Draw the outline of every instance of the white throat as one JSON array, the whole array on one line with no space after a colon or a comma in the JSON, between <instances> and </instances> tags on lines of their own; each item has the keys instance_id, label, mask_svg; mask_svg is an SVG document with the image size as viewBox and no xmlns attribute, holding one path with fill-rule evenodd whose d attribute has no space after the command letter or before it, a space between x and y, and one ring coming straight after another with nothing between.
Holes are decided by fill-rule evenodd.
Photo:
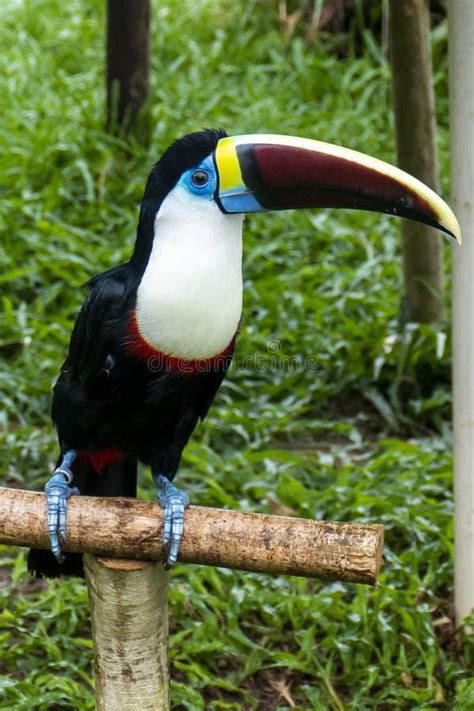
<instances>
[{"instance_id":1,"label":"white throat","mask_svg":"<svg viewBox=\"0 0 474 711\"><path fill-rule=\"evenodd\" d=\"M164 200L155 219L153 245L149 260L137 292L136 312L137 324L142 337L153 347L166 354L187 359L206 359L222 353L235 335L240 319L242 307L242 237L243 215L223 215L214 201L192 196L179 184Z\"/></svg>"}]
</instances>

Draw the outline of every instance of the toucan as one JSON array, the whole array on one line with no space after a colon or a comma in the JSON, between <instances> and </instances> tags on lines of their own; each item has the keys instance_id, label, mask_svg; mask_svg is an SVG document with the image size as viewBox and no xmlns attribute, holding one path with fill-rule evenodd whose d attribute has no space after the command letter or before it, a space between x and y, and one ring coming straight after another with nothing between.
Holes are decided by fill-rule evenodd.
<instances>
[{"instance_id":1,"label":"toucan","mask_svg":"<svg viewBox=\"0 0 474 711\"><path fill-rule=\"evenodd\" d=\"M184 448L199 421L204 419L231 363L242 307L242 236L244 213L301 208L332 207L367 210L405 217L436 227L460 241L460 229L452 210L435 192L413 177L384 162L349 149L309 139L267 134L228 136L223 130L207 129L180 137L166 150L149 175L140 209L135 245L129 261L89 279L88 294L73 328L68 353L53 391L52 418L57 430L60 451L56 469L46 485L50 550L30 550L28 568L37 576L82 575L82 555L61 552L66 536L67 501L72 494L135 497L138 461L150 468L164 512L163 542L167 568L177 562L188 496L172 483Z\"/></svg>"}]
</instances>

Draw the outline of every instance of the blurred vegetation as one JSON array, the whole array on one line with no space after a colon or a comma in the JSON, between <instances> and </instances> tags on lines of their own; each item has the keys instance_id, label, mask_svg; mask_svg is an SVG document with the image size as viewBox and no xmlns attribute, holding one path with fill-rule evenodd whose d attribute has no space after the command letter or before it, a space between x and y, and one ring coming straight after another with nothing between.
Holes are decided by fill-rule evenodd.
<instances>
[{"instance_id":1,"label":"blurred vegetation","mask_svg":"<svg viewBox=\"0 0 474 711\"><path fill-rule=\"evenodd\" d=\"M363 55L367 44L375 41L381 45L384 52L388 51L388 8L389 0L278 0L279 18L282 29L288 37L296 35L302 37L308 46L317 41L322 41L341 57ZM435 27L444 22L447 15L447 0L430 0L429 5L432 26Z\"/></svg>"},{"instance_id":2,"label":"blurred vegetation","mask_svg":"<svg viewBox=\"0 0 474 711\"><path fill-rule=\"evenodd\" d=\"M387 531L386 562L379 589L255 575L178 565L170 593L173 708L195 709L474 709L473 638L455 629L452 620L452 473L450 431L450 339L448 322L434 327L408 325L399 311L400 275L398 223L389 217L352 212L322 211L255 216L247 221L245 239L245 306L235 365L204 425L198 429L185 453L179 481L195 503L333 519L383 522ZM299 32L285 33L276 2L182 1L154 3L152 100L147 108L151 139L146 146L104 134L104 4L99 0L3 0L0 12L2 116L0 166L1 291L0 342L0 435L2 484L40 488L54 463L57 447L49 419L50 389L65 354L71 326L84 295L79 286L90 276L127 258L133 243L137 212L148 170L172 138L203 126L222 126L231 133L274 132L302 135L343 144L393 162L394 151L389 68L375 27L357 33L358 52L336 53L333 33L321 33L310 45ZM90 632L85 587L80 581L46 583L29 581L22 552L5 548L0 562L0 644L0 709L93 709ZM443 191L448 192L446 24L440 15L434 24L433 41ZM143 471L139 496L154 497L150 476ZM347 43L356 41L355 30L345 29Z\"/></svg>"}]
</instances>

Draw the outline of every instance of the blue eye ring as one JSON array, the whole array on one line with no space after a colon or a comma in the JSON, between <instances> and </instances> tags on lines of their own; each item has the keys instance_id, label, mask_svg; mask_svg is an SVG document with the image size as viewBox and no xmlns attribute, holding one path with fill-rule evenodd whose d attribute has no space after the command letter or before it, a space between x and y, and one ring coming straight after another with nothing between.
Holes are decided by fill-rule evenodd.
<instances>
[{"instance_id":1,"label":"blue eye ring","mask_svg":"<svg viewBox=\"0 0 474 711\"><path fill-rule=\"evenodd\" d=\"M191 175L191 182L194 187L198 189L202 189L207 187L210 180L210 176L207 170L201 168L197 168Z\"/></svg>"}]
</instances>

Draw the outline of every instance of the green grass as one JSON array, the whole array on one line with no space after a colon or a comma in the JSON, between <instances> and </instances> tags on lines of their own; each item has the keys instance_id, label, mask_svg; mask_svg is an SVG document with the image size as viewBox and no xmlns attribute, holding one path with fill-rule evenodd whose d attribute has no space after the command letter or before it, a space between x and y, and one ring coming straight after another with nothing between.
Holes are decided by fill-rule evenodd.
<instances>
[{"instance_id":1,"label":"green grass","mask_svg":"<svg viewBox=\"0 0 474 711\"><path fill-rule=\"evenodd\" d=\"M290 509L299 516L385 523L386 560L378 589L178 565L170 591L172 688L174 709L287 709L333 709L466 709L474 707L474 639L455 630L452 621L453 513L449 378L450 360L449 323L433 327L402 327L398 322L401 281L397 222L384 216L328 211L266 215L247 220L245 242L245 308L235 365L204 425L198 429L185 453L179 479L195 503L278 513ZM98 0L4 0L0 10L0 92L2 99L0 170L1 287L2 309L0 319L1 479L8 486L39 487L46 480L56 455L55 437L49 422L50 390L66 351L72 321L83 297L78 288L88 277L126 258L131 248L140 198L149 168L173 137L205 125L222 126L232 133L264 131L297 134L340 143L394 161L389 71L375 42L367 40L362 56L339 62L323 42L308 48L299 37L289 40L280 34L275 4L203 0L154 5L153 84L148 114L151 136L146 147L104 134L103 3ZM86 593L81 581L33 584L26 573L23 552L4 548L0 571L0 709L93 709L91 650ZM433 35L443 189L447 191L446 33L440 24ZM150 476L144 471L139 495L154 497Z\"/></svg>"}]
</instances>

